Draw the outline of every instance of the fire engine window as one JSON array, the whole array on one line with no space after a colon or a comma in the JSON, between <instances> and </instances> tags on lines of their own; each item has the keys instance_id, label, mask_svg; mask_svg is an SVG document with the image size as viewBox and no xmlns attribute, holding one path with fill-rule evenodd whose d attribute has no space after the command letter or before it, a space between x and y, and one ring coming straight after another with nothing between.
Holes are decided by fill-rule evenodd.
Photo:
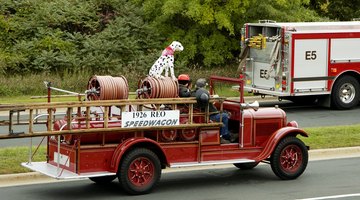
<instances>
[{"instance_id":1,"label":"fire engine window","mask_svg":"<svg viewBox=\"0 0 360 200\"><path fill-rule=\"evenodd\" d=\"M280 28L278 27L259 26L249 26L249 37L256 36L258 36L260 34L266 37L271 37L275 36L280 35Z\"/></svg>"},{"instance_id":2,"label":"fire engine window","mask_svg":"<svg viewBox=\"0 0 360 200\"><path fill-rule=\"evenodd\" d=\"M262 32L263 27L261 26L249 26L249 37L256 36L260 35L258 34L263 34L263 30Z\"/></svg>"},{"instance_id":3,"label":"fire engine window","mask_svg":"<svg viewBox=\"0 0 360 200\"><path fill-rule=\"evenodd\" d=\"M271 37L279 35L280 29L276 27L264 27L263 34L265 37Z\"/></svg>"}]
</instances>

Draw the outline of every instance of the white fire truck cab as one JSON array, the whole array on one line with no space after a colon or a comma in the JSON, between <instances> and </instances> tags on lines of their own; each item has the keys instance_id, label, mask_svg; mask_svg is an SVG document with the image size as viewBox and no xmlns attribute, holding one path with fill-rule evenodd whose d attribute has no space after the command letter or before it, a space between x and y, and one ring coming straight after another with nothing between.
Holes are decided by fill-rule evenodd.
<instances>
[{"instance_id":1,"label":"white fire truck cab","mask_svg":"<svg viewBox=\"0 0 360 200\"><path fill-rule=\"evenodd\" d=\"M352 108L358 104L360 97L360 49L360 21L344 22L315 22L293 23L279 23L268 21L263 21L258 23L247 23L242 30L242 52L240 56L241 61L239 67L241 74L240 76L245 79L245 89L255 94L276 96L280 99L286 99L301 102L315 102L316 99L320 104L338 109L348 109Z\"/></svg>"}]
</instances>

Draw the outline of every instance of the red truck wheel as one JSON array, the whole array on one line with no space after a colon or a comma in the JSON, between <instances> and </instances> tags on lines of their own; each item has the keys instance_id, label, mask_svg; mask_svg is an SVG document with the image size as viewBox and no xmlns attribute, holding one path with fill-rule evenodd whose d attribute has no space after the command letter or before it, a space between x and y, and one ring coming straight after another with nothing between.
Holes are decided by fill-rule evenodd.
<instances>
[{"instance_id":1,"label":"red truck wheel","mask_svg":"<svg viewBox=\"0 0 360 200\"><path fill-rule=\"evenodd\" d=\"M160 178L161 174L161 168L160 161L156 154L150 150L145 148L136 148L131 151L127 154L125 156L120 166L119 175L118 173L120 183L125 191L131 194L145 194L150 192L158 182Z\"/></svg>"},{"instance_id":2,"label":"red truck wheel","mask_svg":"<svg viewBox=\"0 0 360 200\"><path fill-rule=\"evenodd\" d=\"M277 145L270 159L271 167L274 173L280 178L286 180L295 179L303 173L306 168L308 161L308 152L307 148L303 142L299 139L295 137L286 137Z\"/></svg>"}]
</instances>

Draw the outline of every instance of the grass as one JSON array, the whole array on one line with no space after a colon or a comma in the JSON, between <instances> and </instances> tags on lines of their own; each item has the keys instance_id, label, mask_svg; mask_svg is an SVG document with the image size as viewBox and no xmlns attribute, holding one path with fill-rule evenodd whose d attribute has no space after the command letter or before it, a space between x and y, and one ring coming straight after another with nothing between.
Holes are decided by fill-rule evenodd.
<instances>
[{"instance_id":1,"label":"grass","mask_svg":"<svg viewBox=\"0 0 360 200\"><path fill-rule=\"evenodd\" d=\"M21 166L22 161L23 162L27 162L29 159L29 147L11 147L7 148L0 148L0 174L5 174L20 173L29 172L29 170ZM36 155L34 156L33 161L45 161L46 159L46 148L45 146L41 146L38 151ZM35 150L35 148L33 148L33 153Z\"/></svg>"},{"instance_id":2,"label":"grass","mask_svg":"<svg viewBox=\"0 0 360 200\"><path fill-rule=\"evenodd\" d=\"M308 145L309 145L311 149L315 149L332 148L343 147L360 146L360 124L355 125L341 126L334 126L314 128L305 128L303 129L311 135L307 138L303 138L303 141Z\"/></svg>"},{"instance_id":3,"label":"grass","mask_svg":"<svg viewBox=\"0 0 360 200\"><path fill-rule=\"evenodd\" d=\"M341 147L360 146L360 125L353 125L349 126L336 126L330 127L308 128L303 129L311 135L307 138L303 137L298 137L302 140L312 149L334 148ZM28 147L11 147L7 148L0 148L0 174L4 174L19 173L28 172L30 171L20 165L23 162L27 162L29 149ZM46 161L46 146L41 146L33 161Z\"/></svg>"}]
</instances>

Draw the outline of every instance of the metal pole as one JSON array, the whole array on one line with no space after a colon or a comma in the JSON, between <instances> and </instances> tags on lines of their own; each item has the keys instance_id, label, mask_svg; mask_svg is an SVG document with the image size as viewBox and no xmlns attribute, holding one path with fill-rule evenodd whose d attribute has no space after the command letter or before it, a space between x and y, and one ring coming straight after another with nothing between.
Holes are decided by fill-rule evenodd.
<instances>
[{"instance_id":1,"label":"metal pole","mask_svg":"<svg viewBox=\"0 0 360 200\"><path fill-rule=\"evenodd\" d=\"M244 113L242 108L239 108L242 110L240 110L241 118L241 123L240 121L241 125L240 123L241 129L241 140L240 147L243 148L244 146L243 140L244 128ZM241 107L241 105L239 106Z\"/></svg>"},{"instance_id":2,"label":"metal pole","mask_svg":"<svg viewBox=\"0 0 360 200\"><path fill-rule=\"evenodd\" d=\"M9 112L9 135L12 134L13 134L12 126L13 124L13 112L11 109Z\"/></svg>"},{"instance_id":3,"label":"metal pole","mask_svg":"<svg viewBox=\"0 0 360 200\"><path fill-rule=\"evenodd\" d=\"M57 171L59 174L60 170L60 135L58 135L58 139L57 137L58 141L57 154L58 152L57 159Z\"/></svg>"},{"instance_id":4,"label":"metal pole","mask_svg":"<svg viewBox=\"0 0 360 200\"><path fill-rule=\"evenodd\" d=\"M28 164L31 164L32 162L32 136L30 139L29 153L29 159Z\"/></svg>"}]
</instances>

